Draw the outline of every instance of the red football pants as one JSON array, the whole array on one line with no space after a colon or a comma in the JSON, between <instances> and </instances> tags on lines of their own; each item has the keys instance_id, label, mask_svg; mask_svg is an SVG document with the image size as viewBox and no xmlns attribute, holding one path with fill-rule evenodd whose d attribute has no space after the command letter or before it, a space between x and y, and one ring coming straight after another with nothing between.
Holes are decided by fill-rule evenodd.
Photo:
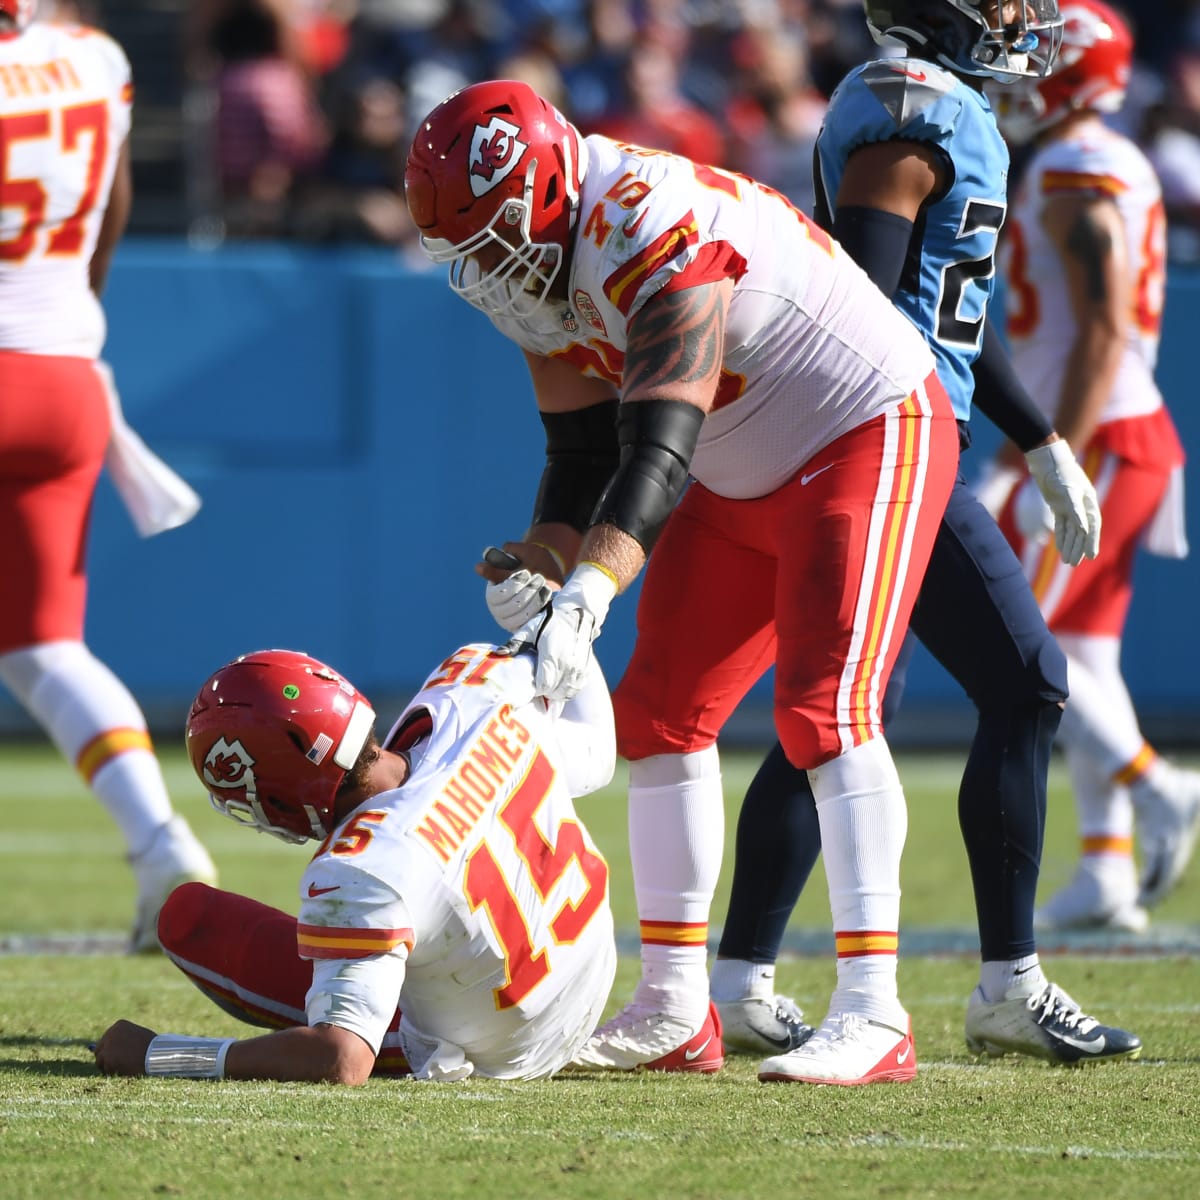
<instances>
[{"instance_id":1,"label":"red football pants","mask_svg":"<svg viewBox=\"0 0 1200 1200\"><path fill-rule=\"evenodd\" d=\"M297 921L293 916L249 898L198 883L186 883L171 893L160 914L157 933L164 951L180 970L223 1011L252 1025L269 1028L306 1025L305 999L312 980L312 966L297 953ZM408 1074L408 1069L396 1031L401 1017L398 1010L385 1037L373 1072L377 1074Z\"/></svg>"},{"instance_id":2,"label":"red football pants","mask_svg":"<svg viewBox=\"0 0 1200 1200\"><path fill-rule=\"evenodd\" d=\"M950 404L935 375L903 404L832 441L775 493L749 500L728 500L695 483L689 488L651 555L639 603L637 640L629 666L614 694L619 750L628 760L698 750L711 745L740 699L774 661L776 668L774 711L777 731L791 763L807 770L881 733L880 702L906 627L958 467L958 435Z\"/></svg>"},{"instance_id":3,"label":"red football pants","mask_svg":"<svg viewBox=\"0 0 1200 1200\"><path fill-rule=\"evenodd\" d=\"M1085 467L1097 489L1102 515L1101 551L1095 559L1084 559L1074 569L1061 562L1052 537L1042 546L1023 541L1014 520L1015 489L1000 517L1001 528L1021 559L1034 594L1052 633L1121 637L1132 598L1135 557L1167 488L1172 465L1135 463L1109 453L1094 450L1085 455Z\"/></svg>"},{"instance_id":4,"label":"red football pants","mask_svg":"<svg viewBox=\"0 0 1200 1200\"><path fill-rule=\"evenodd\" d=\"M5 584L0 590L0 653L53 640L83 640L86 596L86 543L92 498L109 439L110 424L104 387L91 359L0 352L0 541L0 562L4 563Z\"/></svg>"}]
</instances>

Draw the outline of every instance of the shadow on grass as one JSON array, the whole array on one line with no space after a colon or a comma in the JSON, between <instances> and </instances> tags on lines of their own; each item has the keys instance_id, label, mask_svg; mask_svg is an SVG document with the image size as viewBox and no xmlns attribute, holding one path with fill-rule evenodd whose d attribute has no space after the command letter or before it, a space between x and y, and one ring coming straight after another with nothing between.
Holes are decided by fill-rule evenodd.
<instances>
[{"instance_id":1,"label":"shadow on grass","mask_svg":"<svg viewBox=\"0 0 1200 1200\"><path fill-rule=\"evenodd\" d=\"M10 1071L27 1075L62 1077L96 1077L98 1073L89 1049L95 1039L24 1035L0 1036L0 1071ZM77 1048L87 1054L86 1060L59 1057L53 1053ZM31 1051L35 1056L24 1060L9 1056L9 1052Z\"/></svg>"}]
</instances>

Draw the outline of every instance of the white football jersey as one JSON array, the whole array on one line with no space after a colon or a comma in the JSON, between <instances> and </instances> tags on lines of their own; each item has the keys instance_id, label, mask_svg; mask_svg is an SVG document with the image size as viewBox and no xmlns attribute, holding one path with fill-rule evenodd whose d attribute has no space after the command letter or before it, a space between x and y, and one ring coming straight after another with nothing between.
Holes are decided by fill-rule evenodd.
<instances>
[{"instance_id":1,"label":"white football jersey","mask_svg":"<svg viewBox=\"0 0 1200 1200\"><path fill-rule=\"evenodd\" d=\"M1030 394L1052 420L1056 413L1067 363L1066 354L1078 331L1059 257L1041 223L1040 214L1048 198L1065 193L1111 197L1124 223L1130 274L1130 319L1124 357L1100 424L1155 412L1163 402L1154 380L1165 287L1165 219L1160 187L1151 164L1132 141L1095 121L1085 126L1040 148L1029 161L1009 217L1004 255L1008 333L1014 365Z\"/></svg>"},{"instance_id":2,"label":"white football jersey","mask_svg":"<svg viewBox=\"0 0 1200 1200\"><path fill-rule=\"evenodd\" d=\"M105 339L104 313L89 286L88 270L109 196L119 153L130 129L132 92L129 62L120 47L107 35L88 28L34 23L19 35L0 41L0 349L95 358Z\"/></svg>"},{"instance_id":3,"label":"white football jersey","mask_svg":"<svg viewBox=\"0 0 1200 1200\"><path fill-rule=\"evenodd\" d=\"M585 373L621 385L629 322L649 298L667 286L692 286L733 275L735 285L727 323L723 371L716 405L704 421L690 469L693 476L720 496L741 499L773 492L826 444L905 399L935 368L924 339L839 246L778 193L741 176L593 135L585 140L587 159L569 278L569 305L543 304L530 319L494 318L497 328L529 352L568 360Z\"/></svg>"},{"instance_id":4,"label":"white football jersey","mask_svg":"<svg viewBox=\"0 0 1200 1200\"><path fill-rule=\"evenodd\" d=\"M315 960L366 960L408 946L400 995L400 1042L415 1076L456 1079L468 1074L517 1079L547 1076L567 1064L598 1023L612 984L616 959L606 863L575 813L552 708L533 696L532 656L500 657L493 646L473 645L456 652L425 682L383 744L409 753L412 772L402 787L375 796L333 831L315 855L302 880L298 938L300 956ZM327 1014L328 1002L309 993L308 1016L353 1028L377 1049L395 1009L395 996L368 1016ZM374 978L385 987L397 975L384 963Z\"/></svg>"}]
</instances>

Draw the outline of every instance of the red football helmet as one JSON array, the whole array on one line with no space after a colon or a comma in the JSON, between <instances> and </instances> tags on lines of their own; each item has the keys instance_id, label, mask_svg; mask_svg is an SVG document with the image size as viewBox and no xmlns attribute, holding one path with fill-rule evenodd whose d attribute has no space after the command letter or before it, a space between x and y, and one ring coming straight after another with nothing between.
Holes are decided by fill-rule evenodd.
<instances>
[{"instance_id":1,"label":"red football helmet","mask_svg":"<svg viewBox=\"0 0 1200 1200\"><path fill-rule=\"evenodd\" d=\"M0 0L0 15L8 16L18 29L22 29L32 21L36 7L36 0Z\"/></svg>"},{"instance_id":2,"label":"red football helmet","mask_svg":"<svg viewBox=\"0 0 1200 1200\"><path fill-rule=\"evenodd\" d=\"M375 712L356 689L328 666L299 652L268 650L245 655L219 669L203 686L192 705L186 724L186 741L191 764L209 792L210 801L219 812L293 843L328 835L336 792L346 772L354 766L374 725Z\"/></svg>"},{"instance_id":3,"label":"red football helmet","mask_svg":"<svg viewBox=\"0 0 1200 1200\"><path fill-rule=\"evenodd\" d=\"M1063 26L1062 41L1051 75L1030 85L1019 85L996 97L998 118L1006 137L1021 143L1078 110L1113 113L1123 105L1133 57L1133 37L1121 17L1100 0L1067 0L1062 7Z\"/></svg>"},{"instance_id":4,"label":"red football helmet","mask_svg":"<svg viewBox=\"0 0 1200 1200\"><path fill-rule=\"evenodd\" d=\"M405 178L406 199L424 250L433 262L450 264L450 288L489 315L527 317L542 303L566 259L570 234L578 215L580 186L586 169L586 147L576 128L524 82L497 80L470 85L447 98L422 122L408 156Z\"/></svg>"}]
</instances>

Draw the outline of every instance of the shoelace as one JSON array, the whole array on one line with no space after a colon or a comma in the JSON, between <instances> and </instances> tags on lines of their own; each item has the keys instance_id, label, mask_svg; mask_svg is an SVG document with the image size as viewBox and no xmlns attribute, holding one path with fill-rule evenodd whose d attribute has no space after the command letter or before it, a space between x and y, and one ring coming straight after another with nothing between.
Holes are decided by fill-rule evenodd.
<instances>
[{"instance_id":1,"label":"shoelace","mask_svg":"<svg viewBox=\"0 0 1200 1200\"><path fill-rule=\"evenodd\" d=\"M1037 1023L1058 1022L1070 1029L1086 1034L1097 1026L1098 1021L1084 1014L1078 1004L1074 1001L1056 985L1050 983L1042 993L1031 996L1026 1004L1031 1012L1041 1011L1037 1017Z\"/></svg>"},{"instance_id":2,"label":"shoelace","mask_svg":"<svg viewBox=\"0 0 1200 1200\"><path fill-rule=\"evenodd\" d=\"M794 1001L784 996L775 996L772 1001L773 1005L773 1014L777 1020L786 1025L797 1026L804 1024L802 1011Z\"/></svg>"},{"instance_id":3,"label":"shoelace","mask_svg":"<svg viewBox=\"0 0 1200 1200\"><path fill-rule=\"evenodd\" d=\"M865 1022L863 1018L853 1013L842 1013L835 1016L833 1025L822 1025L818 1032L801 1048L806 1051L813 1049L819 1044L834 1044L854 1039Z\"/></svg>"}]
</instances>

